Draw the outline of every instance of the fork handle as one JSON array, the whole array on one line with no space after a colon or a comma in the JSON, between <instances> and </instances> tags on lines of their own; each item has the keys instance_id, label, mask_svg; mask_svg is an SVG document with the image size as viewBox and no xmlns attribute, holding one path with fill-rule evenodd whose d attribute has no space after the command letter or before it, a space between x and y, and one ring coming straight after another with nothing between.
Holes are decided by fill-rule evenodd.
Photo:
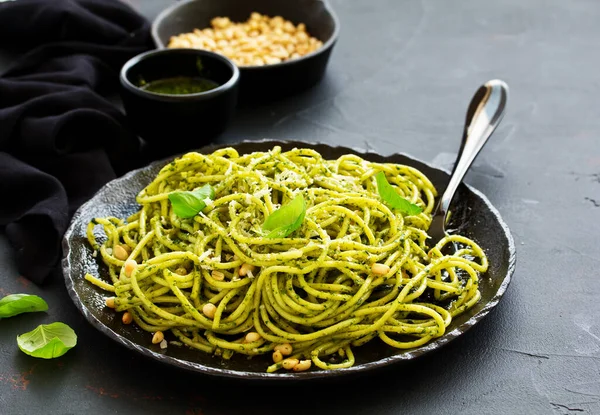
<instances>
[{"instance_id":1,"label":"fork handle","mask_svg":"<svg viewBox=\"0 0 600 415\"><path fill-rule=\"evenodd\" d=\"M504 116L505 109L508 97L508 87L506 83L500 80L490 80L480 87L474 95L467 110L466 120L460 149L448 184L440 199L436 213L446 218L451 203L457 189L469 168Z\"/></svg>"}]
</instances>

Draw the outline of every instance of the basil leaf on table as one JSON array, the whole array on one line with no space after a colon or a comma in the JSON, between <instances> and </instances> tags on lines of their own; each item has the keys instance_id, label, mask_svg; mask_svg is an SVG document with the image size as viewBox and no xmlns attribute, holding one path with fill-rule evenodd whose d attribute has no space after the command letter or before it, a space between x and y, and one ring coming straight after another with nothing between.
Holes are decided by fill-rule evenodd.
<instances>
[{"instance_id":1,"label":"basil leaf on table","mask_svg":"<svg viewBox=\"0 0 600 415\"><path fill-rule=\"evenodd\" d=\"M13 294L3 297L0 301L0 318L6 318L18 315L18 314L30 312L39 312L48 310L48 304L41 298L39 296L26 294Z\"/></svg>"},{"instance_id":2,"label":"basil leaf on table","mask_svg":"<svg viewBox=\"0 0 600 415\"><path fill-rule=\"evenodd\" d=\"M394 188L387 180L384 172L381 171L375 175L378 192L382 200L393 209L397 210L406 215L416 215L422 212L422 208L410 202L398 194Z\"/></svg>"},{"instance_id":3,"label":"basil leaf on table","mask_svg":"<svg viewBox=\"0 0 600 415\"><path fill-rule=\"evenodd\" d=\"M74 331L66 324L60 322L57 322L46 325L40 325L32 331L23 334L17 337L17 342L21 351L28 355L39 358L50 359L64 355L69 350L75 346L77 342L77 337Z\"/></svg>"},{"instance_id":4,"label":"basil leaf on table","mask_svg":"<svg viewBox=\"0 0 600 415\"><path fill-rule=\"evenodd\" d=\"M215 196L214 188L207 184L202 187L196 189L192 191L179 191L168 194L169 199L173 207L174 213L181 218L190 218L196 215L206 207L205 199L214 200Z\"/></svg>"},{"instance_id":5,"label":"basil leaf on table","mask_svg":"<svg viewBox=\"0 0 600 415\"><path fill-rule=\"evenodd\" d=\"M272 231L265 236L268 238L285 238L301 226L306 213L306 204L303 196L300 194L290 202L282 206L267 217L262 227L266 231Z\"/></svg>"}]
</instances>

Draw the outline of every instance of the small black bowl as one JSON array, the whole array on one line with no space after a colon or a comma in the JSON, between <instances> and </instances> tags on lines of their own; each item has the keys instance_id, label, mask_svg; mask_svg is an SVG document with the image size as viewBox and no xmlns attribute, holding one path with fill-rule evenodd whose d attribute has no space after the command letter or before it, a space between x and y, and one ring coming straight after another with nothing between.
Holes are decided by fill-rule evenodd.
<instances>
[{"instance_id":1,"label":"small black bowl","mask_svg":"<svg viewBox=\"0 0 600 415\"><path fill-rule=\"evenodd\" d=\"M138 134L154 149L164 148L163 154L172 154L176 152L199 147L208 143L225 129L234 113L237 102L239 71L237 67L232 61L221 55L207 51L191 49L162 49L143 53L132 58L122 68L120 74L120 91L127 117ZM140 88L145 83L173 77L200 77L208 79L218 84L216 88L203 92L182 95L154 93Z\"/></svg>"},{"instance_id":2,"label":"small black bowl","mask_svg":"<svg viewBox=\"0 0 600 415\"><path fill-rule=\"evenodd\" d=\"M215 16L228 17L235 22L246 21L253 11L272 17L279 15L295 24L304 23L308 33L322 41L324 45L317 50L302 57L276 64L261 66L240 66L241 79L240 84L240 100L246 103L263 102L291 95L306 89L318 83L324 75L333 48L337 40L339 31L339 21L331 7L324 0L191 0L175 4L158 15L153 22L151 31L154 42L158 48L166 48L171 37L184 33L192 32L196 28L201 29L210 27L210 22Z\"/></svg>"}]
</instances>

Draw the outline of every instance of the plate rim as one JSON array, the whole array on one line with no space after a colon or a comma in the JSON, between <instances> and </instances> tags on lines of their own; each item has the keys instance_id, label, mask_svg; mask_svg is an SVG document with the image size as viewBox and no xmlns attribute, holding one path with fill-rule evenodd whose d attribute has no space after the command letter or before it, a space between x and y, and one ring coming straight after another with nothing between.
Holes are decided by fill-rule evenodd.
<instances>
[{"instance_id":1,"label":"plate rim","mask_svg":"<svg viewBox=\"0 0 600 415\"><path fill-rule=\"evenodd\" d=\"M333 149L347 149L366 156L371 155L386 158L401 156L422 164L433 170L437 170L449 175L449 170L431 164L404 152L396 152L386 155L357 147L330 144L322 142L264 138L257 140L246 139L232 143L214 143L153 161L145 166L132 170L121 176L106 183L76 210L62 239L62 253L61 266L66 287L72 301L88 322L98 330L119 344L160 362L196 373L228 378L263 380L278 380L282 379L293 380L320 379L357 374L411 360L437 350L471 329L494 309L504 295L512 279L516 266L516 246L511 231L498 210L484 194L473 186L463 182L466 187L485 204L500 226L507 241L507 247L509 254L507 271L497 291L484 307L466 321L449 332L425 345L408 352L392 355L376 361L369 362L343 369L302 372L263 373L211 367L204 364L181 359L156 352L132 341L111 329L96 317L84 304L74 286L75 284L72 274L70 257L71 249L69 239L73 232L79 218L87 206L104 190L121 182L126 182L134 176L159 165L163 165L188 152L208 153L224 147L234 147L245 144L261 144L272 143L276 145L286 144L291 145L326 146Z\"/></svg>"}]
</instances>

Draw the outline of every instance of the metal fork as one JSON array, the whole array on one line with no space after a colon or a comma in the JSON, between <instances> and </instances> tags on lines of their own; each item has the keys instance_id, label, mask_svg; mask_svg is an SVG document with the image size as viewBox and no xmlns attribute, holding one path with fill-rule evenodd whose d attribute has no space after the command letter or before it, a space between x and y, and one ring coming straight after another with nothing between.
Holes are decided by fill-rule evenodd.
<instances>
[{"instance_id":1,"label":"metal fork","mask_svg":"<svg viewBox=\"0 0 600 415\"><path fill-rule=\"evenodd\" d=\"M462 141L449 182L436 207L428 233L430 237L429 246L433 247L443 238L448 235L446 230L449 208L458 187L472 163L503 118L508 97L508 87L506 83L500 80L490 80L481 86L474 95L468 107Z\"/></svg>"}]
</instances>

